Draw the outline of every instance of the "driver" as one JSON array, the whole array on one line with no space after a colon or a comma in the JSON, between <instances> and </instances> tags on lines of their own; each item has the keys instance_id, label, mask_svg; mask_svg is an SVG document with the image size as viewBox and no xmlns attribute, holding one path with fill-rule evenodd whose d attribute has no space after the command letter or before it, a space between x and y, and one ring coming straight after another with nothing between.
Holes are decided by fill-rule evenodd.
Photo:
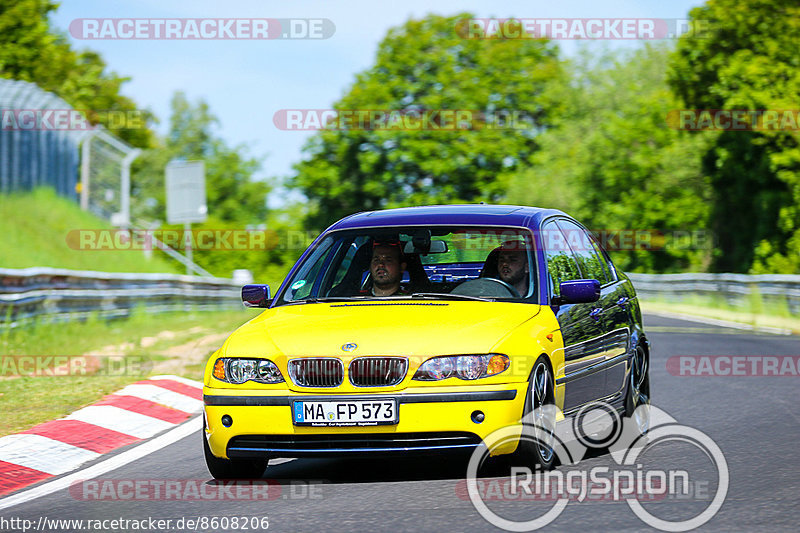
<instances>
[{"instance_id":1,"label":"driver","mask_svg":"<svg viewBox=\"0 0 800 533\"><path fill-rule=\"evenodd\" d=\"M372 282L372 295L382 297L406 293L400 288L400 283L402 279L402 275L406 268L400 242L384 243L380 243L376 242L373 247L373 251L369 269L371 274Z\"/></svg>"},{"instance_id":2,"label":"driver","mask_svg":"<svg viewBox=\"0 0 800 533\"><path fill-rule=\"evenodd\" d=\"M522 241L507 241L502 244L498 257L498 270L500 279L514 288L519 294L523 298L527 295L529 283L529 267L525 245Z\"/></svg>"}]
</instances>

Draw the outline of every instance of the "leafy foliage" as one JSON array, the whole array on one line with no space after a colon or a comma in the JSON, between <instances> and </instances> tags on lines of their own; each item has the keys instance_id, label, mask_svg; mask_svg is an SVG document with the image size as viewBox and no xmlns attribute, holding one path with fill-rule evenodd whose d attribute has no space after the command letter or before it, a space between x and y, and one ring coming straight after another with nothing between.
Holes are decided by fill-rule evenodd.
<instances>
[{"instance_id":1,"label":"leafy foliage","mask_svg":"<svg viewBox=\"0 0 800 533\"><path fill-rule=\"evenodd\" d=\"M0 0L0 77L33 82L46 91L54 92L76 109L89 112L88 117L92 123L113 126L109 111L136 112L134 116L141 121L141 125L135 124L133 128L114 129L113 133L134 146L147 147L152 141L153 132L146 126L154 119L149 111L139 110L134 102L120 93L121 85L130 79L108 71L102 58L96 53L88 50L79 52L72 49L65 36L55 32L50 28L47 15L59 5L49 0Z\"/></svg>"},{"instance_id":2,"label":"leafy foliage","mask_svg":"<svg viewBox=\"0 0 800 533\"><path fill-rule=\"evenodd\" d=\"M635 51L591 55L584 52L571 65L571 81L559 90L566 109L540 137L541 150L533 157L531 166L515 176L510 185L507 202L561 208L603 236L626 235L620 232L645 231L652 239L633 246L614 241L620 249L610 252L620 268L633 271L673 271L685 269L701 269L707 264L711 243L706 232L710 190L700 164L704 139L668 127L664 117L678 105L667 85L664 72L670 52L667 46L649 46Z\"/></svg>"},{"instance_id":3,"label":"leafy foliage","mask_svg":"<svg viewBox=\"0 0 800 533\"><path fill-rule=\"evenodd\" d=\"M380 45L374 66L359 74L347 94L333 106L338 110L463 110L487 112L514 111L531 119L519 129L478 127L453 131L378 129L322 130L305 147L306 160L297 165L293 185L312 201L313 212L308 221L313 227L322 227L350 213L396 206L500 200L504 196L509 175L526 165L538 148L536 133L549 121L557 102L547 88L561 73L555 45L539 40L465 40L455 31L458 21L469 18L469 13L451 17L429 16L421 20L411 20L402 26L391 30Z\"/></svg>"},{"instance_id":4,"label":"leafy foliage","mask_svg":"<svg viewBox=\"0 0 800 533\"><path fill-rule=\"evenodd\" d=\"M670 82L687 108L736 110L797 109L800 93L800 7L795 0L709 0L704 6L693 9L690 14L691 21L704 21L708 29L701 38L682 37L671 65ZM697 133L711 138L712 143L703 157L703 168L710 178L713 189L712 204L712 226L719 238L712 268L717 271L800 272L800 134L796 129L783 131Z\"/></svg>"}]
</instances>

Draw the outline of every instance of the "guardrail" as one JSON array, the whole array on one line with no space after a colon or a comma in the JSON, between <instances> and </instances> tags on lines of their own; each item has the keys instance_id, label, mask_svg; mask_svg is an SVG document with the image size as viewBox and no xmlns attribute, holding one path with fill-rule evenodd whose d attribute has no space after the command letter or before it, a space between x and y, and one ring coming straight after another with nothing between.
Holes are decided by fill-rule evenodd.
<instances>
[{"instance_id":1,"label":"guardrail","mask_svg":"<svg viewBox=\"0 0 800 533\"><path fill-rule=\"evenodd\" d=\"M47 268L0 269L0 326L13 327L34 318L44 317L56 321L82 319L93 313L107 318L128 316L134 308L143 307L149 312L181 311L241 308L241 283L230 279L169 274L144 274L110 273ZM800 275L701 274L697 273L673 274L641 274L631 273L630 277L641 299L656 298L678 301L694 296L724 297L731 306L740 305L755 296L766 302L775 301L785 302L792 314L800 314Z\"/></svg>"},{"instance_id":2,"label":"guardrail","mask_svg":"<svg viewBox=\"0 0 800 533\"><path fill-rule=\"evenodd\" d=\"M181 311L242 308L240 283L225 278L201 277L172 274L141 274L96 272L37 267L24 269L0 269L0 326L12 327L39 317L54 321L82 319L93 313L106 318L128 316L134 308L143 307L149 312Z\"/></svg>"},{"instance_id":3,"label":"guardrail","mask_svg":"<svg viewBox=\"0 0 800 533\"><path fill-rule=\"evenodd\" d=\"M657 298L675 301L679 301L698 295L714 298L724 298L731 306L740 306L749 300L759 298L766 306L775 301L780 305L786 304L791 314L800 314L800 275L753 275L724 273L720 274L687 273L675 274L642 274L630 273L629 275L640 299Z\"/></svg>"}]
</instances>

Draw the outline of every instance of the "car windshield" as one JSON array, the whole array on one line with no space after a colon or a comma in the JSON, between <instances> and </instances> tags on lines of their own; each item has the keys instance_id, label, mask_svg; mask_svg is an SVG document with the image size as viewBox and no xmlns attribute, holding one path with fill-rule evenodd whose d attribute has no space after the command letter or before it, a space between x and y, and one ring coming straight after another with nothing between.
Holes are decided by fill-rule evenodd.
<instances>
[{"instance_id":1,"label":"car windshield","mask_svg":"<svg viewBox=\"0 0 800 533\"><path fill-rule=\"evenodd\" d=\"M534 258L531 231L520 228L448 226L406 226L341 230L328 233L314 245L276 300L276 304L385 298L413 298L483 300L532 300L537 293Z\"/></svg>"}]
</instances>

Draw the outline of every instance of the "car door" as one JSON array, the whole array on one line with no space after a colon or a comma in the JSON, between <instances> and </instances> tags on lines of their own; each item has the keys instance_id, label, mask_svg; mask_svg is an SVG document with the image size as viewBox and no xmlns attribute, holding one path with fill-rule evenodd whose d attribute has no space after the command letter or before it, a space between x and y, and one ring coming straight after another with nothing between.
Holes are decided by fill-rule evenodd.
<instances>
[{"instance_id":1,"label":"car door","mask_svg":"<svg viewBox=\"0 0 800 533\"><path fill-rule=\"evenodd\" d=\"M603 360L598 371L605 376L602 388L597 391L596 399L607 398L618 392L624 379L629 332L622 285L610 271L610 267L591 233L573 221L560 219L557 224L566 235L576 257L582 276L587 279L597 279L601 284L601 292L599 300L595 304L595 316L601 328L603 337Z\"/></svg>"},{"instance_id":2,"label":"car door","mask_svg":"<svg viewBox=\"0 0 800 533\"><path fill-rule=\"evenodd\" d=\"M603 335L596 307L592 302L579 304L561 304L552 306L561 330L565 348L565 376L558 381L565 384L564 412L572 410L598 397L605 388L605 377L600 370L601 365L604 360ZM543 223L541 233L548 269L551 302L560 295L559 286L561 282L576 279L583 279L576 258L569 245L564 234L559 228L554 218Z\"/></svg>"},{"instance_id":3,"label":"car door","mask_svg":"<svg viewBox=\"0 0 800 533\"><path fill-rule=\"evenodd\" d=\"M630 283L618 276L615 267L606 253L601 249L596 240L592 239L593 246L609 277L609 285L603 289L606 295L603 299L603 317L606 333L604 340L606 359L608 367L606 371L606 396L621 395L624 391L628 357L631 347L631 319L630 306L634 304L631 300L633 296Z\"/></svg>"}]
</instances>

